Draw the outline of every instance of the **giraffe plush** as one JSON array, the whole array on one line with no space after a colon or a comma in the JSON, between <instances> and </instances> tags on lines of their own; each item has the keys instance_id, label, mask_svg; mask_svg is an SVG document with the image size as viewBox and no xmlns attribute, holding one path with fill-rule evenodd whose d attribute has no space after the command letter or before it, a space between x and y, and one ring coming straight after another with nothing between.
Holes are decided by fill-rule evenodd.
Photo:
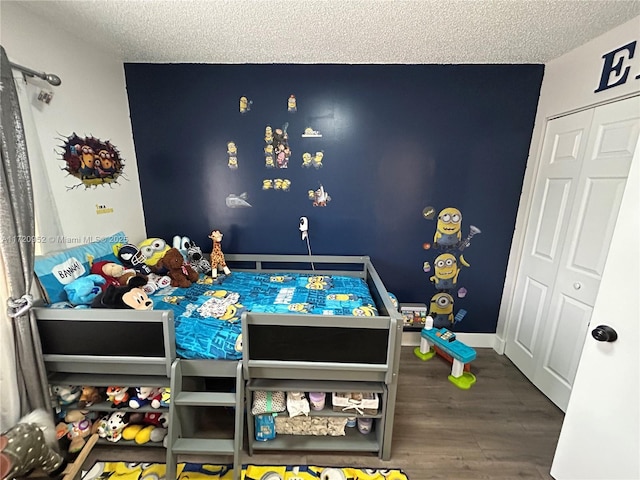
<instances>
[{"instance_id":1,"label":"giraffe plush","mask_svg":"<svg viewBox=\"0 0 640 480\"><path fill-rule=\"evenodd\" d=\"M213 246L211 256L211 276L215 279L218 275L218 268L220 267L226 275L230 275L231 273L230 269L227 266L225 260L224 255L221 248L221 242L224 235L219 231L214 229L208 237L213 240Z\"/></svg>"}]
</instances>

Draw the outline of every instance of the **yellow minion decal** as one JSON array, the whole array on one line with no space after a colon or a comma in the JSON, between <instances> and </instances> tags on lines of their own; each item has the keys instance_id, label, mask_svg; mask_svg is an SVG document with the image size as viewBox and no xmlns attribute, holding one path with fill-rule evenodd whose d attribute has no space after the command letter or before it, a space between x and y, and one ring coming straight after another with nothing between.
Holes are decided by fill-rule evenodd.
<instances>
[{"instance_id":1,"label":"yellow minion decal","mask_svg":"<svg viewBox=\"0 0 640 480\"><path fill-rule=\"evenodd\" d=\"M441 292L437 293L431 298L429 311L428 315L432 317L434 321L433 328L450 328L454 322L454 317L453 313L454 301L452 296L446 293Z\"/></svg>"},{"instance_id":2,"label":"yellow minion decal","mask_svg":"<svg viewBox=\"0 0 640 480\"><path fill-rule=\"evenodd\" d=\"M231 141L227 143L227 151L228 155L233 156L237 155L237 148L235 142Z\"/></svg>"},{"instance_id":3,"label":"yellow minion decal","mask_svg":"<svg viewBox=\"0 0 640 480\"><path fill-rule=\"evenodd\" d=\"M268 190L273 188L273 180L269 179L264 179L263 182L262 189L264 190Z\"/></svg>"},{"instance_id":4,"label":"yellow minion decal","mask_svg":"<svg viewBox=\"0 0 640 480\"><path fill-rule=\"evenodd\" d=\"M248 99L246 96L241 96L239 102L239 107L240 113L244 114L250 111L253 101Z\"/></svg>"},{"instance_id":5,"label":"yellow minion decal","mask_svg":"<svg viewBox=\"0 0 640 480\"><path fill-rule=\"evenodd\" d=\"M462 217L461 212L457 209L452 207L448 207L439 212L436 230L434 238L434 246L452 247L458 245L461 240L461 227Z\"/></svg>"},{"instance_id":6,"label":"yellow minion decal","mask_svg":"<svg viewBox=\"0 0 640 480\"><path fill-rule=\"evenodd\" d=\"M296 97L292 94L291 94L287 102L287 107L288 111L293 113L297 111L297 104Z\"/></svg>"},{"instance_id":7,"label":"yellow minion decal","mask_svg":"<svg viewBox=\"0 0 640 480\"><path fill-rule=\"evenodd\" d=\"M266 144L271 145L273 142L273 134L272 127L268 125L265 128L265 135L264 139Z\"/></svg>"},{"instance_id":8,"label":"yellow minion decal","mask_svg":"<svg viewBox=\"0 0 640 480\"><path fill-rule=\"evenodd\" d=\"M460 270L458 266L457 258L452 254L448 253L444 253L437 257L434 262L434 275L430 277L430 279L438 290L447 290L455 288ZM460 263L467 267L471 266L466 261L462 255L460 257Z\"/></svg>"},{"instance_id":9,"label":"yellow minion decal","mask_svg":"<svg viewBox=\"0 0 640 480\"><path fill-rule=\"evenodd\" d=\"M304 154L303 152L302 158L303 162L302 163L302 167L308 168L311 166L312 162L312 157L310 153L309 152L305 152Z\"/></svg>"}]
</instances>

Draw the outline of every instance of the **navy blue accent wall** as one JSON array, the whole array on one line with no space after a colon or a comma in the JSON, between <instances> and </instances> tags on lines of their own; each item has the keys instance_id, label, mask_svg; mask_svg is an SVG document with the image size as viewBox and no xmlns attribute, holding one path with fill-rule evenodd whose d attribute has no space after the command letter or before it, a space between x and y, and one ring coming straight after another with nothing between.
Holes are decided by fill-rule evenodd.
<instances>
[{"instance_id":1,"label":"navy blue accent wall","mask_svg":"<svg viewBox=\"0 0 640 480\"><path fill-rule=\"evenodd\" d=\"M482 230L463 253L470 266L461 270L457 283L468 290L466 297L455 299L455 312L462 308L469 312L455 330L469 332L495 332L503 285L543 73L543 65L183 65L125 64L125 70L148 235L171 241L176 234L189 236L209 252L212 247L207 235L214 228L224 232L223 250L228 253L306 254L307 248L298 231L299 216L308 216L313 254L370 255L388 289L402 302L428 302L436 291L422 267L442 252L423 248L423 243L432 243L437 221L424 219L421 211L430 204L437 212L452 205L462 212L462 235L467 236L471 224ZM280 127L287 121L292 156L287 169L266 169L263 155L265 126ZM332 199L326 208L313 207L306 192L322 183ZM302 168L302 153L324 151L323 169ZM262 190L263 179L289 178L291 191ZM252 208L227 208L225 197L246 192ZM239 170L228 169L227 141L237 142ZM239 113L239 98L245 94L253 103L248 114ZM322 131L323 138L301 138L305 126ZM293 93L297 99L297 113L287 112L287 98Z\"/></svg>"}]
</instances>

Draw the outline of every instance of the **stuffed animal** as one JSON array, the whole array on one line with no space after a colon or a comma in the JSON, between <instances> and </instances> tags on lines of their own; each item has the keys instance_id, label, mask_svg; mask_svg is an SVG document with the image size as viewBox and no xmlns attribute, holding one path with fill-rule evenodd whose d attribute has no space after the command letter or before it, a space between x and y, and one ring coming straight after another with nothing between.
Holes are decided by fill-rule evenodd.
<instances>
[{"instance_id":1,"label":"stuffed animal","mask_svg":"<svg viewBox=\"0 0 640 480\"><path fill-rule=\"evenodd\" d=\"M128 401L130 397L128 391L129 387L125 386L108 386L106 392L109 401L112 402L112 406L116 408L123 408L128 406Z\"/></svg>"},{"instance_id":2,"label":"stuffed animal","mask_svg":"<svg viewBox=\"0 0 640 480\"><path fill-rule=\"evenodd\" d=\"M129 423L130 414L128 413L119 411L106 416L101 419L97 431L99 436L111 442L118 442L122 437L122 433Z\"/></svg>"},{"instance_id":3,"label":"stuffed animal","mask_svg":"<svg viewBox=\"0 0 640 480\"><path fill-rule=\"evenodd\" d=\"M101 286L103 293L109 285L118 286L130 285L136 287L144 286L147 282L147 278L142 275L137 274L135 270L127 270L125 267L114 262L105 261L101 261L93 264L91 268L91 273L102 276L106 282Z\"/></svg>"},{"instance_id":4,"label":"stuffed animal","mask_svg":"<svg viewBox=\"0 0 640 480\"><path fill-rule=\"evenodd\" d=\"M136 409L146 405L150 405L154 408L160 408L160 401L162 392L162 388L150 387L135 387L135 395L130 398L129 403L129 407Z\"/></svg>"},{"instance_id":5,"label":"stuffed animal","mask_svg":"<svg viewBox=\"0 0 640 480\"><path fill-rule=\"evenodd\" d=\"M214 229L208 237L213 240L213 246L211 256L211 266L212 270L211 275L215 279L218 275L218 268L222 268L226 276L231 274L230 270L227 266L221 247L221 242L224 235L219 231Z\"/></svg>"},{"instance_id":6,"label":"stuffed animal","mask_svg":"<svg viewBox=\"0 0 640 480\"><path fill-rule=\"evenodd\" d=\"M208 275L212 272L211 264L204 257L201 248L194 242L188 242L184 245L187 247L186 254L187 261L196 272Z\"/></svg>"},{"instance_id":7,"label":"stuffed animal","mask_svg":"<svg viewBox=\"0 0 640 480\"><path fill-rule=\"evenodd\" d=\"M142 288L134 287L130 284L129 285L116 287L112 285L108 286L107 290L98 295L91 304L91 308L102 308L125 309L127 308L139 310L149 310L153 309L153 301L148 297L146 292Z\"/></svg>"},{"instance_id":8,"label":"stuffed animal","mask_svg":"<svg viewBox=\"0 0 640 480\"><path fill-rule=\"evenodd\" d=\"M157 238L148 238L137 245L145 258L145 263L150 267L154 267L170 247L167 244L163 239Z\"/></svg>"},{"instance_id":9,"label":"stuffed animal","mask_svg":"<svg viewBox=\"0 0 640 480\"><path fill-rule=\"evenodd\" d=\"M66 423L61 422L56 427L56 433L59 440L65 436L71 441L68 448L69 453L77 453L85 446L85 438L91 434L91 426L92 428L91 416L86 411L76 410L72 410L66 413L64 420Z\"/></svg>"},{"instance_id":10,"label":"stuffed animal","mask_svg":"<svg viewBox=\"0 0 640 480\"><path fill-rule=\"evenodd\" d=\"M136 424L130 424L123 430L122 437L125 440L132 440L139 444L144 444L150 442L158 443L163 441L167 434L168 430L162 427L158 427L154 425Z\"/></svg>"},{"instance_id":11,"label":"stuffed animal","mask_svg":"<svg viewBox=\"0 0 640 480\"><path fill-rule=\"evenodd\" d=\"M149 275L152 271L145 262L146 258L140 249L136 245L130 244L120 245L117 251L117 256L123 266L129 269L132 269L138 273L144 275Z\"/></svg>"},{"instance_id":12,"label":"stuffed animal","mask_svg":"<svg viewBox=\"0 0 640 480\"><path fill-rule=\"evenodd\" d=\"M77 386L70 386L56 385L51 388L52 394L54 395L59 406L64 406L69 405L77 401L80 397L82 392L81 387Z\"/></svg>"},{"instance_id":13,"label":"stuffed animal","mask_svg":"<svg viewBox=\"0 0 640 480\"><path fill-rule=\"evenodd\" d=\"M75 306L82 305L90 305L95 298L102 290L102 286L106 284L106 280L102 276L95 274L92 274L80 277L63 287L71 304Z\"/></svg>"},{"instance_id":14,"label":"stuffed animal","mask_svg":"<svg viewBox=\"0 0 640 480\"><path fill-rule=\"evenodd\" d=\"M199 277L198 273L191 267L185 263L184 258L177 248L170 248L158 262L155 268L166 268L168 271L168 275L171 279L171 285L177 287L188 288L191 284L193 282L197 281Z\"/></svg>"},{"instance_id":15,"label":"stuffed animal","mask_svg":"<svg viewBox=\"0 0 640 480\"><path fill-rule=\"evenodd\" d=\"M101 402L103 399L99 389L97 387L89 386L83 386L81 391L81 395L78 401L78 407L82 409L95 403Z\"/></svg>"},{"instance_id":16,"label":"stuffed animal","mask_svg":"<svg viewBox=\"0 0 640 480\"><path fill-rule=\"evenodd\" d=\"M21 418L16 425L0 435L0 478L5 479L23 478L36 468L40 468L52 478L60 478L67 465L65 458L57 452L56 433L51 414L42 409L38 409Z\"/></svg>"}]
</instances>

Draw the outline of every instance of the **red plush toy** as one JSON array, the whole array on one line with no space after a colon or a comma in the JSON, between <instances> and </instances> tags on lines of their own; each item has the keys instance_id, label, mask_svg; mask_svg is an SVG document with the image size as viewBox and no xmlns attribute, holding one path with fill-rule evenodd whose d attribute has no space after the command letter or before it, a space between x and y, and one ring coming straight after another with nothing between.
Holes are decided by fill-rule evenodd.
<instances>
[{"instance_id":1,"label":"red plush toy","mask_svg":"<svg viewBox=\"0 0 640 480\"><path fill-rule=\"evenodd\" d=\"M114 262L105 261L101 261L93 264L91 268L91 273L102 276L107 282L101 286L102 291L104 292L110 284L116 287L122 286L130 284L131 280L135 278L135 282L133 286L141 286L147 284L147 279L145 276L138 274L135 270L129 269L125 269L125 267Z\"/></svg>"}]
</instances>

